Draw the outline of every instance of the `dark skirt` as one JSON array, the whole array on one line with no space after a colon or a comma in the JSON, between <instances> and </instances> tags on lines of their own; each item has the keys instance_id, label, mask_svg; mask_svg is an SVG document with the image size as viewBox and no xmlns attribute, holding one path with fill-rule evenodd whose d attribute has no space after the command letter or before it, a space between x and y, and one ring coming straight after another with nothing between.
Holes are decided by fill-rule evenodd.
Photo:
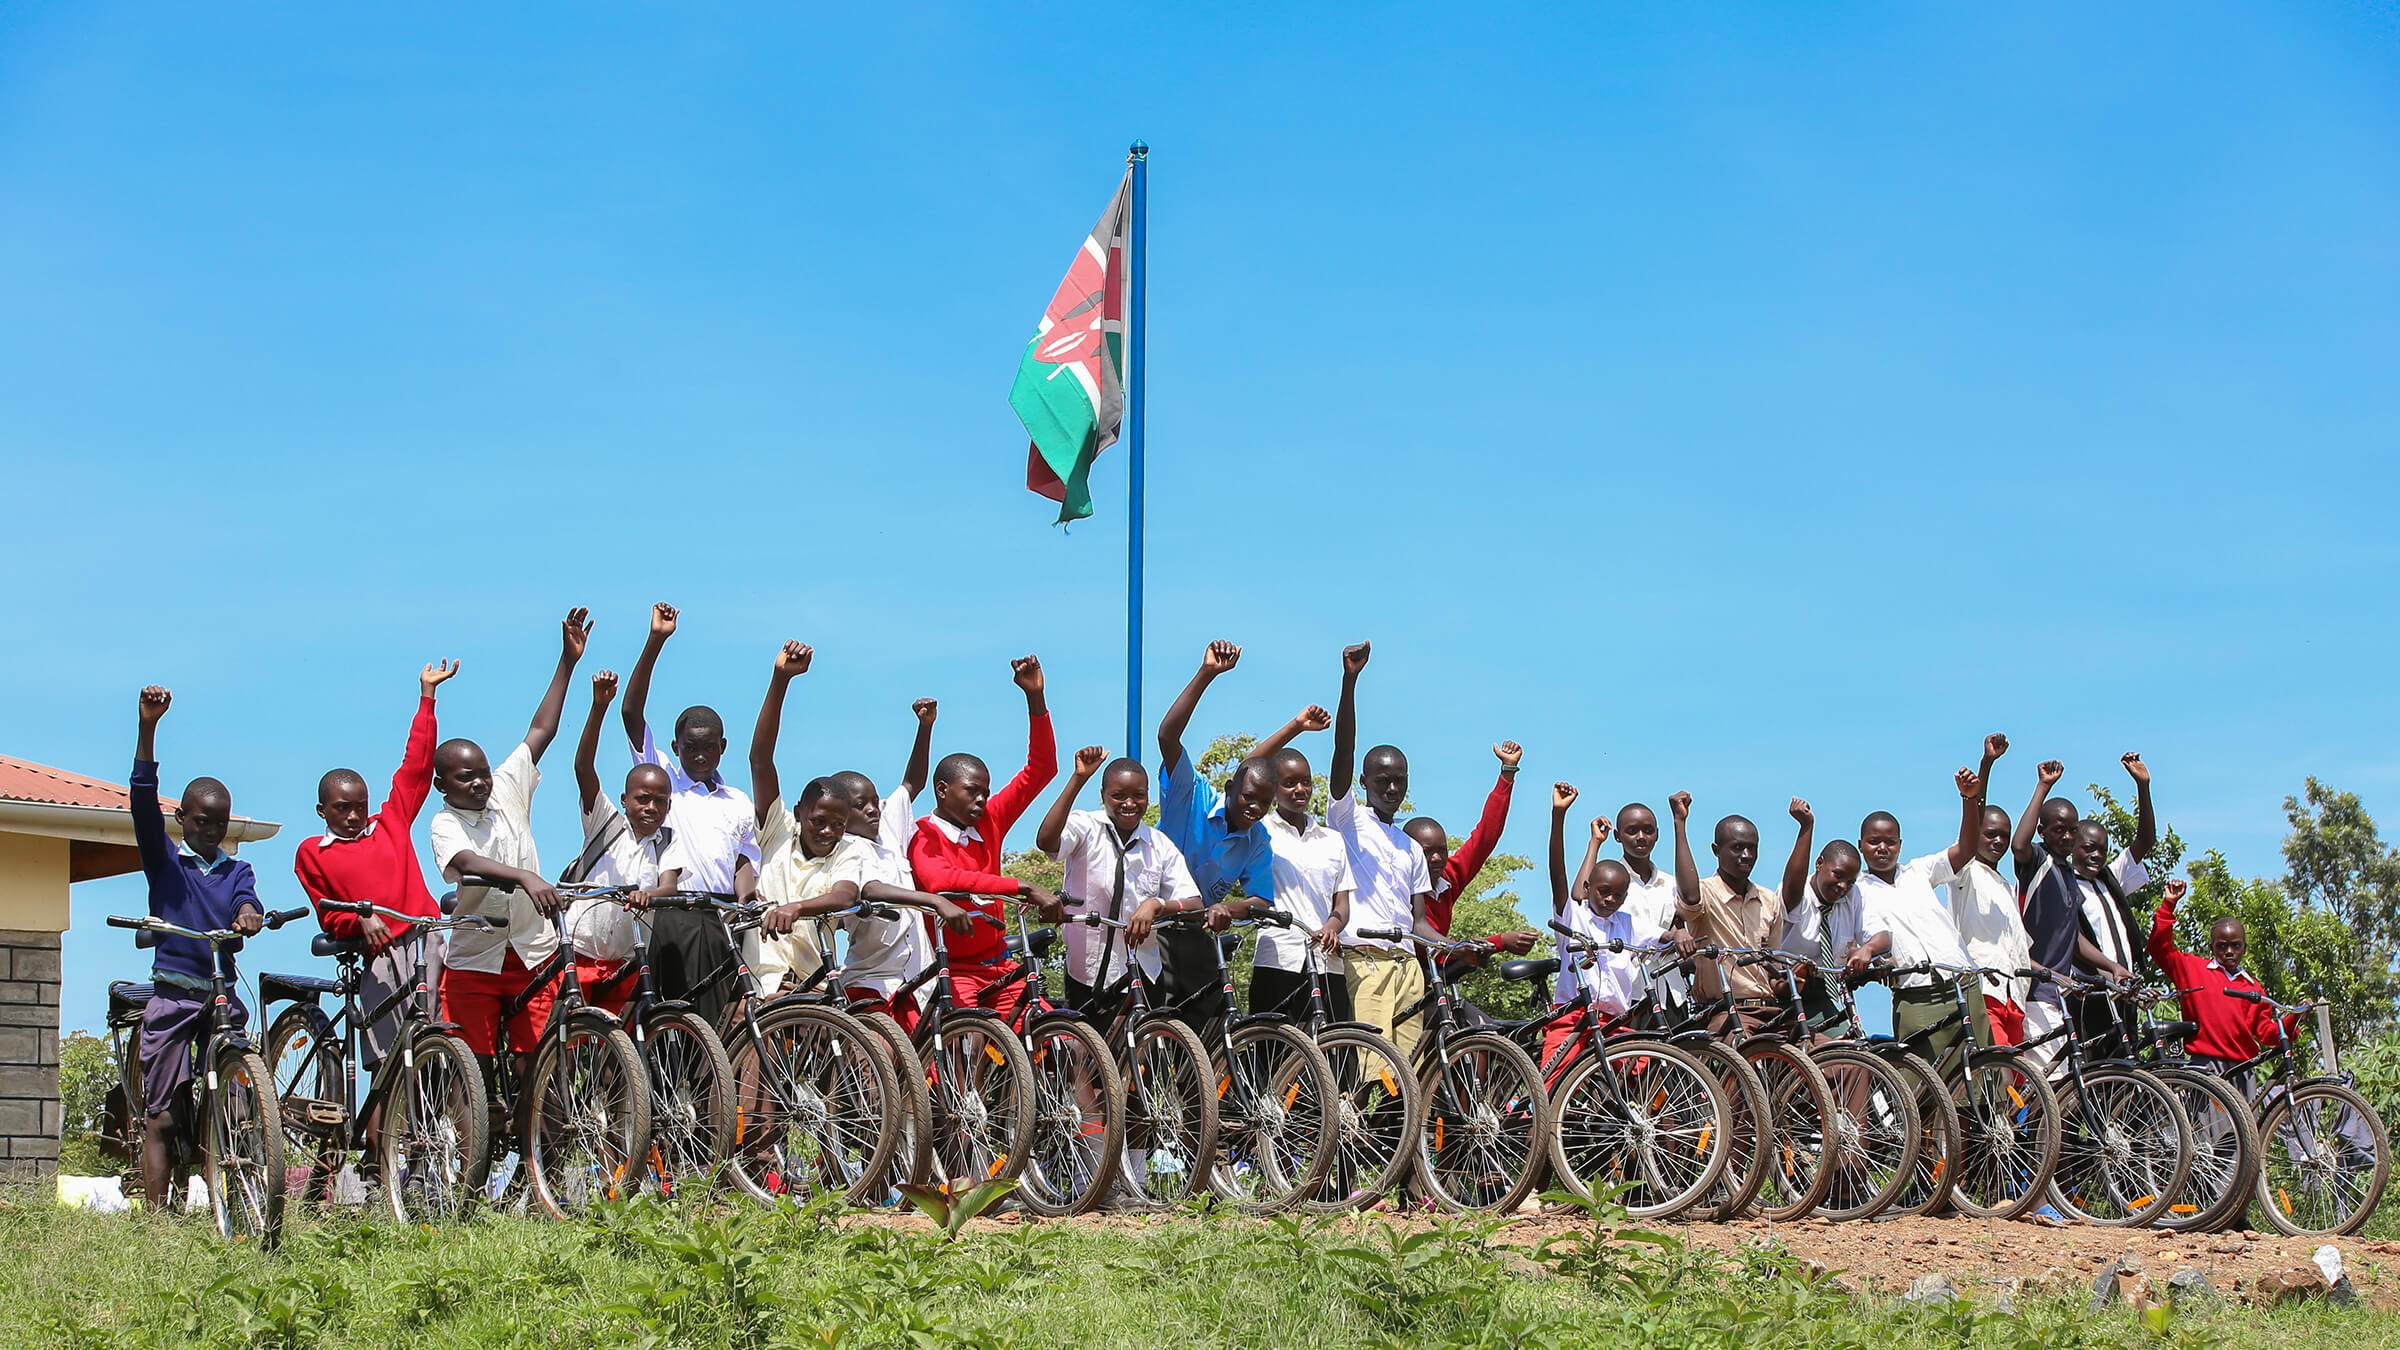
<instances>
[{"instance_id":1,"label":"dark skirt","mask_svg":"<svg viewBox=\"0 0 2400 1350\"><path fill-rule=\"evenodd\" d=\"M160 982L145 1008L137 1040L137 1061L141 1069L145 1114L155 1117L166 1113L193 1076L192 1047L201 1030L211 997L207 994ZM237 992L229 990L226 1030L245 1026L248 1013Z\"/></svg>"}]
</instances>

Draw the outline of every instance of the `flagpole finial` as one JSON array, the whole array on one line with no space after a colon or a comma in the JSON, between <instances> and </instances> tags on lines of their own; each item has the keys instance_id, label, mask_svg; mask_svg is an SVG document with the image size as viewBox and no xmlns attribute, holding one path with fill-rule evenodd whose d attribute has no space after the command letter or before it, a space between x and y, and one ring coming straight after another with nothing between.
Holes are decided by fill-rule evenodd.
<instances>
[{"instance_id":1,"label":"flagpole finial","mask_svg":"<svg viewBox=\"0 0 2400 1350\"><path fill-rule=\"evenodd\" d=\"M1128 156L1128 162L1145 161L1150 149L1145 141L1137 140L1129 147Z\"/></svg>"}]
</instances>

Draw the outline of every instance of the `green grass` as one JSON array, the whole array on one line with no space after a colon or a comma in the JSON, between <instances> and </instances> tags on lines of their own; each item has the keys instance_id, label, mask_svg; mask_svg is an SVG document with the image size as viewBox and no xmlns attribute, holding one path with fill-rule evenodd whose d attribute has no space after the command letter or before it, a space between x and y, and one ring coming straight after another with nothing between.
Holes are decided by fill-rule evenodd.
<instances>
[{"instance_id":1,"label":"green grass","mask_svg":"<svg viewBox=\"0 0 2400 1350\"><path fill-rule=\"evenodd\" d=\"M817 1347L1553 1346L2032 1347L2224 1346L2353 1350L2400 1343L2400 1317L2320 1306L2180 1314L2151 1329L2123 1310L2087 1318L2076 1299L2036 1301L2007 1316L1986 1305L1920 1310L1851 1296L1768 1246L1731 1261L1672 1241L1604 1241L1598 1226L1537 1253L1499 1244L1494 1226L1468 1221L1411 1229L1375 1220L1332 1222L1185 1214L1112 1224L969 1223L954 1244L939 1231L855 1222L828 1211L773 1215L749 1208L628 1206L571 1225L495 1216L436 1230L339 1217L296 1219L279 1254L227 1248L198 1220L166 1215L95 1216L19 1197L0 1203L0 1345L276 1350L304 1347L700 1347L723 1350Z\"/></svg>"}]
</instances>

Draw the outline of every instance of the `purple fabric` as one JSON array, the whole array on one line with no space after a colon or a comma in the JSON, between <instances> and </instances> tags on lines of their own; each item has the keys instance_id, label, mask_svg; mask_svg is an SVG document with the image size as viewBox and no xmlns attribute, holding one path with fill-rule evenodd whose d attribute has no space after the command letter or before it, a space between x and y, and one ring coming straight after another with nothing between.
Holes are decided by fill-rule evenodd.
<instances>
[{"instance_id":1,"label":"purple fabric","mask_svg":"<svg viewBox=\"0 0 2400 1350\"><path fill-rule=\"evenodd\" d=\"M145 1008L136 1044L147 1116L156 1116L169 1111L177 1095L193 1077L191 1048L203 1022L208 995L160 983ZM237 993L229 993L228 1027L246 1025L247 1011Z\"/></svg>"}]
</instances>

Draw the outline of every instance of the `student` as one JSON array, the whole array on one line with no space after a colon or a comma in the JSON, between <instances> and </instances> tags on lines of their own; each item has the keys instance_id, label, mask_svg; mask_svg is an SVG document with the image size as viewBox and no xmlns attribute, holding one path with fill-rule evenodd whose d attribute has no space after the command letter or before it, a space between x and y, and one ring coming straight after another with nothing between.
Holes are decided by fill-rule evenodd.
<instances>
[{"instance_id":1,"label":"student","mask_svg":"<svg viewBox=\"0 0 2400 1350\"><path fill-rule=\"evenodd\" d=\"M1222 799L1200 774L1181 741L1206 687L1237 664L1242 648L1222 639L1208 644L1199 668L1162 717L1157 734L1164 791L1158 826L1179 849L1210 907L1207 929L1220 931L1255 908L1271 907L1275 899L1272 848L1263 820L1273 805L1273 771L1268 757L1281 746L1272 740L1235 766ZM1181 1014L1196 1024L1217 1011L1221 1002L1211 933L1179 927L1161 933L1160 948L1168 989Z\"/></svg>"},{"instance_id":2,"label":"student","mask_svg":"<svg viewBox=\"0 0 2400 1350\"><path fill-rule=\"evenodd\" d=\"M1689 792L1678 792L1669 799L1675 828L1678 917L1694 939L1702 943L1742 949L1771 949L1780 941L1782 914L1776 891L1755 884L1752 878L1759 852L1759 835L1754 823L1737 814L1720 819L1714 830L1711 848L1718 867L1706 880L1699 876L1688 841ZM1697 985L1701 999L1715 999L1729 989L1736 1002L1736 1015L1747 1030L1775 1010L1777 973L1770 964L1744 965L1728 958L1699 964Z\"/></svg>"},{"instance_id":3,"label":"student","mask_svg":"<svg viewBox=\"0 0 2400 1350\"><path fill-rule=\"evenodd\" d=\"M2008 854L2012 824L2006 810L1989 804L1987 795L1982 807L1974 853L1949 884L1949 909L1973 966L1998 973L1983 976L1981 986L1993 1044L2014 1045L2024 1041L2024 1008L2031 992L2031 983L2012 974L2029 966L2030 948L2014 884L1997 870ZM1985 737L1983 758L1975 776L1988 792L1992 768L2008 747L2006 736L1996 733Z\"/></svg>"},{"instance_id":4,"label":"student","mask_svg":"<svg viewBox=\"0 0 2400 1350\"><path fill-rule=\"evenodd\" d=\"M1343 940L1343 964L1354 1018L1374 1024L1405 1055L1412 1055L1425 1026L1420 1015L1401 1022L1397 1014L1419 1000L1425 992L1424 972L1406 944L1360 936L1362 930L1395 929L1434 942L1443 938L1424 916L1434 888L1425 853L1394 820L1408 793L1408 764L1403 752L1387 744L1368 749L1361 764L1356 752L1355 701L1357 679L1371 656L1371 644L1362 642L1343 650L1341 692L1335 720L1328 825L1344 839L1354 883L1352 923Z\"/></svg>"},{"instance_id":5,"label":"student","mask_svg":"<svg viewBox=\"0 0 2400 1350\"><path fill-rule=\"evenodd\" d=\"M928 892L959 892L975 896L966 906L995 922L976 923L947 943L952 995L962 1004L983 1006L1010 1016L1023 993L1022 981L999 982L1015 968L1005 944L1000 896L1032 902L1046 923L1062 922L1065 911L1057 896L1042 886L1001 874L1006 833L1057 773L1055 741L1044 692L1044 675L1037 657L1029 655L1012 661L1013 680L1025 695L1029 726L1027 759L1022 769L996 792L990 788L990 771L982 759L961 752L942 757L933 771L934 813L919 820L909 846L909 860L919 887Z\"/></svg>"},{"instance_id":6,"label":"student","mask_svg":"<svg viewBox=\"0 0 2400 1350\"><path fill-rule=\"evenodd\" d=\"M296 848L293 867L303 890L318 907L320 927L330 938L364 943L366 958L360 973L359 1001L362 1012L373 1010L399 990L413 987L420 978L407 923L323 909L323 902L370 903L423 918L437 918L440 912L426 885L412 835L416 818L430 792L437 735L436 689L457 673L455 661L425 666L420 675L420 698L402 756L383 806L370 817L367 783L356 771L339 767L320 777L317 812L328 828L325 834ZM361 1028L362 1067L371 1074L381 1063L404 1025L404 1006L396 1002L386 1015ZM368 1121L370 1136L379 1122Z\"/></svg>"},{"instance_id":7,"label":"student","mask_svg":"<svg viewBox=\"0 0 2400 1350\"><path fill-rule=\"evenodd\" d=\"M1445 936L1450 935L1454 906L1494 852L1504 830L1523 750L1515 741L1505 741L1492 748L1501 765L1496 783L1489 792L1477 823L1453 854L1445 828L1433 817L1421 816L1406 822L1405 831L1425 853L1435 889L1426 906L1428 923ZM1513 930L1489 936L1492 946L1520 956L1530 951L1539 936L1531 931ZM1465 957L1466 964L1481 965L1482 957Z\"/></svg>"},{"instance_id":8,"label":"student","mask_svg":"<svg viewBox=\"0 0 2400 1350\"><path fill-rule=\"evenodd\" d=\"M1788 809L1799 828L1782 876L1783 918L1779 949L1807 963L1800 970L1803 1006L1811 1027L1824 1030L1842 1019L1835 981L1863 982L1869 962L1890 952L1893 936L1882 922L1870 919L1858 883L1864 864L1858 849L1846 840L1830 840L1809 864L1813 837L1813 810L1804 799L1792 798Z\"/></svg>"},{"instance_id":9,"label":"student","mask_svg":"<svg viewBox=\"0 0 2400 1350\"><path fill-rule=\"evenodd\" d=\"M676 832L666 822L671 812L674 784L664 767L637 762L626 775L620 804L607 798L595 762L606 713L618 690L618 677L610 670L593 676L591 706L577 745L574 763L584 835L584 850L561 879L571 883L630 888L633 907L638 909L667 889L660 885L662 866ZM567 904L567 924L578 981L588 1002L620 1014L637 988L628 966L643 938L633 908L612 899L585 896Z\"/></svg>"},{"instance_id":10,"label":"student","mask_svg":"<svg viewBox=\"0 0 2400 1350\"><path fill-rule=\"evenodd\" d=\"M2189 890L2184 879L2167 881L2146 944L2151 957L2181 993L2181 1017L2199 1028L2187 1044L2190 1057L2234 1082L2247 1095L2251 1087L2245 1064L2260 1054L2266 1044L2287 1041L2297 1025L2298 1013L2279 1020L2270 1007L2234 997L2231 989L2265 996L2264 986L2243 967L2247 946L2245 925L2231 915L2212 925L2209 935L2210 957L2204 958L2182 951L2173 940L2177 906Z\"/></svg>"},{"instance_id":11,"label":"student","mask_svg":"<svg viewBox=\"0 0 2400 1350\"><path fill-rule=\"evenodd\" d=\"M1970 960L1957 928L1936 890L1952 881L1974 852L1982 818L1984 780L1962 767L1953 775L1962 815L1955 840L1946 850L1901 863L1901 828L1892 813L1876 811L1862 820L1858 843L1866 867L1858 882L1865 909L1891 932L1891 961L1902 967L1927 963L1964 967ZM1981 983L1946 974L1908 974L1895 977L1892 990L1894 1034L1934 1063L1965 1037L1965 1027L1957 1021L1930 1031L1956 1011L1961 982L1980 1043L1988 1043L1989 1027Z\"/></svg>"},{"instance_id":12,"label":"student","mask_svg":"<svg viewBox=\"0 0 2400 1350\"><path fill-rule=\"evenodd\" d=\"M923 791L929 770L931 737L938 714L938 702L932 698L918 698L911 703L916 727L911 749L898 785L889 797L879 797L875 782L859 770L840 771L833 776L856 805L851 833L872 840L899 858L902 867L914 824L913 805L915 797Z\"/></svg>"},{"instance_id":13,"label":"student","mask_svg":"<svg viewBox=\"0 0 2400 1350\"><path fill-rule=\"evenodd\" d=\"M637 762L665 768L673 785L673 803L667 823L674 832L673 856L663 861L659 889L701 891L752 899L761 858L755 807L749 796L726 781L719 769L728 745L722 717L711 706L694 705L677 716L669 754L660 751L646 718L647 698L657 659L678 627L679 609L662 601L654 606L644 647L626 683L620 717ZM702 1016L717 1021L732 992L730 983L711 980L728 961L721 923L703 910L677 908L660 911L651 921L649 959L654 979L663 997L688 999Z\"/></svg>"},{"instance_id":14,"label":"student","mask_svg":"<svg viewBox=\"0 0 2400 1350\"><path fill-rule=\"evenodd\" d=\"M1256 949L1250 987L1251 1011L1304 1019L1310 1011L1307 948L1313 944L1319 951L1327 1021L1350 1021L1351 1011L1340 953L1350 918L1354 880L1344 837L1311 816L1314 776L1306 754L1285 744L1272 753L1276 808L1265 822L1272 847L1277 905L1296 919L1292 928L1262 928ZM1290 731L1320 730L1331 725L1332 716L1313 704L1289 725Z\"/></svg>"},{"instance_id":15,"label":"student","mask_svg":"<svg viewBox=\"0 0 2400 1350\"><path fill-rule=\"evenodd\" d=\"M155 727L171 706L171 692L151 685L139 695L137 744L129 787L129 810L146 881L149 915L195 931L233 930L247 937L262 930L265 915L250 867L221 848L232 814L229 790L213 777L194 778L185 788L175 812L181 844L170 844L159 798L159 770L154 747ZM153 993L145 1008L136 1043L144 1096L143 1195L162 1204L172 1187L168 1150L174 1132L173 1103L192 1078L192 1054L211 995L211 946L197 939L162 934L153 949ZM226 943L217 956L228 994L227 1025L238 1028L248 1021L234 958L242 942Z\"/></svg>"},{"instance_id":16,"label":"student","mask_svg":"<svg viewBox=\"0 0 2400 1350\"><path fill-rule=\"evenodd\" d=\"M860 771L842 771L832 778L850 801L848 833L868 847L867 875L897 889L914 890L916 883L906 855L913 824L913 800L923 790L930 767L930 738L938 712L937 700L919 697L912 705L918 728L898 786L889 797L879 797L875 783ZM912 912L903 912L897 919L856 921L845 963L846 992L853 1005L885 1012L906 1029L913 1030L932 993L923 985L909 998L900 998L898 991L916 979L932 962L935 948L925 920ZM940 921L964 912L935 896Z\"/></svg>"},{"instance_id":17,"label":"student","mask_svg":"<svg viewBox=\"0 0 2400 1350\"><path fill-rule=\"evenodd\" d=\"M2046 970L2108 975L2127 970L2126 963L2103 951L2092 939L2093 910L2104 927L2107 921L2105 884L2096 877L2087 883L2077 875L2078 812L2071 800L2046 795L2063 775L2063 764L2049 760L2038 767L2035 797L2011 840L2020 885L2021 904L2034 966ZM2108 871L2122 894L2137 890L2149 880L2140 863L2154 846L2156 835L2148 772L2138 753L2129 752L2121 759L2138 788L2137 838ZM2026 1043L2034 1043L2060 1026L2067 1006L2055 985L2037 983L2026 1009ZM2118 1025L2112 999L2099 997L2078 1001L2079 1029L2084 1036L2106 1035ZM2047 1062L2055 1052L2055 1041L2034 1051Z\"/></svg>"},{"instance_id":18,"label":"student","mask_svg":"<svg viewBox=\"0 0 2400 1350\"><path fill-rule=\"evenodd\" d=\"M530 820L532 800L540 779L538 763L558 731L568 681L587 646L591 628L585 608L571 609L561 626L562 654L522 741L494 771L480 745L464 738L445 741L434 751L435 787L446 803L428 827L434 857L446 882L476 874L512 884L515 890L499 890L480 883L458 884L455 913L460 916L484 915L506 920L503 926L453 929L441 977L442 1013L481 1060L490 1087L502 1038L501 1015L505 1003L529 990L532 974L558 950L553 920L560 903L556 889L542 874ZM547 1022L555 996L555 983L545 984L507 1024L507 1037L519 1075L529 1072L532 1049ZM508 1128L496 1119L501 1138Z\"/></svg>"},{"instance_id":19,"label":"student","mask_svg":"<svg viewBox=\"0 0 2400 1350\"><path fill-rule=\"evenodd\" d=\"M1580 794L1572 784L1554 783L1549 853L1553 917L1580 938L1593 942L1650 945L1624 907L1632 877L1628 869L1614 860L1596 860L1590 871L1588 894L1582 899L1571 898L1564 858L1564 830L1568 810ZM1645 957L1635 953L1601 952L1590 956L1591 968L1582 968L1587 957L1560 945L1559 969L1553 992L1553 1007L1562 1006L1588 991L1593 1014L1603 1024L1627 1011L1643 994ZM1546 1027L1539 1062L1546 1067L1573 1036L1580 1040L1579 1019L1561 1019ZM1597 850L1601 832L1595 831L1590 849Z\"/></svg>"},{"instance_id":20,"label":"student","mask_svg":"<svg viewBox=\"0 0 2400 1350\"><path fill-rule=\"evenodd\" d=\"M1037 830L1036 847L1063 866L1062 894L1080 902L1076 912L1126 921L1125 931L1071 923L1066 929L1066 993L1069 1006L1096 1014L1103 1012L1107 997L1127 976L1129 955L1153 979L1162 969L1157 923L1163 915L1201 912L1208 907L1178 848L1165 836L1142 821L1149 807L1149 774L1138 761L1125 758L1109 761L1101 785L1101 809L1072 810L1083 785L1099 772L1107 754L1101 746L1087 746L1075 753L1072 771Z\"/></svg>"},{"instance_id":21,"label":"student","mask_svg":"<svg viewBox=\"0 0 2400 1350\"><path fill-rule=\"evenodd\" d=\"M812 778L791 808L782 803L775 754L783 706L790 682L811 668L813 649L799 642L787 642L778 654L755 727L749 755L759 839L765 855L757 883L761 898L772 906L762 918L760 948L752 967L765 995L814 975L823 961L813 918L856 906L862 899L929 906L957 933L970 926L965 911L948 902L884 881L874 853L874 842L851 833L855 802L836 777ZM895 946L905 949L907 929L921 929L922 921L913 909L889 919L857 914L843 915L832 927L849 935L853 961L877 971L893 963ZM915 1023L913 1007L906 1017L886 999L882 1008L911 1030Z\"/></svg>"},{"instance_id":22,"label":"student","mask_svg":"<svg viewBox=\"0 0 2400 1350\"><path fill-rule=\"evenodd\" d=\"M1622 860L1631 877L1624 908L1633 919L1638 932L1651 932L1687 948L1696 946L1682 930L1677 913L1677 890L1673 870L1658 868L1652 855L1662 835L1654 811L1643 803L1630 803L1620 808L1613 822ZM1657 985L1662 1001L1679 1005L1689 999L1689 986L1680 970L1668 970L1659 977ZM1589 898L1589 879L1597 853L1588 848L1586 865L1579 870L1574 890L1575 899ZM1604 843L1609 823L1596 818L1592 827L1597 840Z\"/></svg>"}]
</instances>

